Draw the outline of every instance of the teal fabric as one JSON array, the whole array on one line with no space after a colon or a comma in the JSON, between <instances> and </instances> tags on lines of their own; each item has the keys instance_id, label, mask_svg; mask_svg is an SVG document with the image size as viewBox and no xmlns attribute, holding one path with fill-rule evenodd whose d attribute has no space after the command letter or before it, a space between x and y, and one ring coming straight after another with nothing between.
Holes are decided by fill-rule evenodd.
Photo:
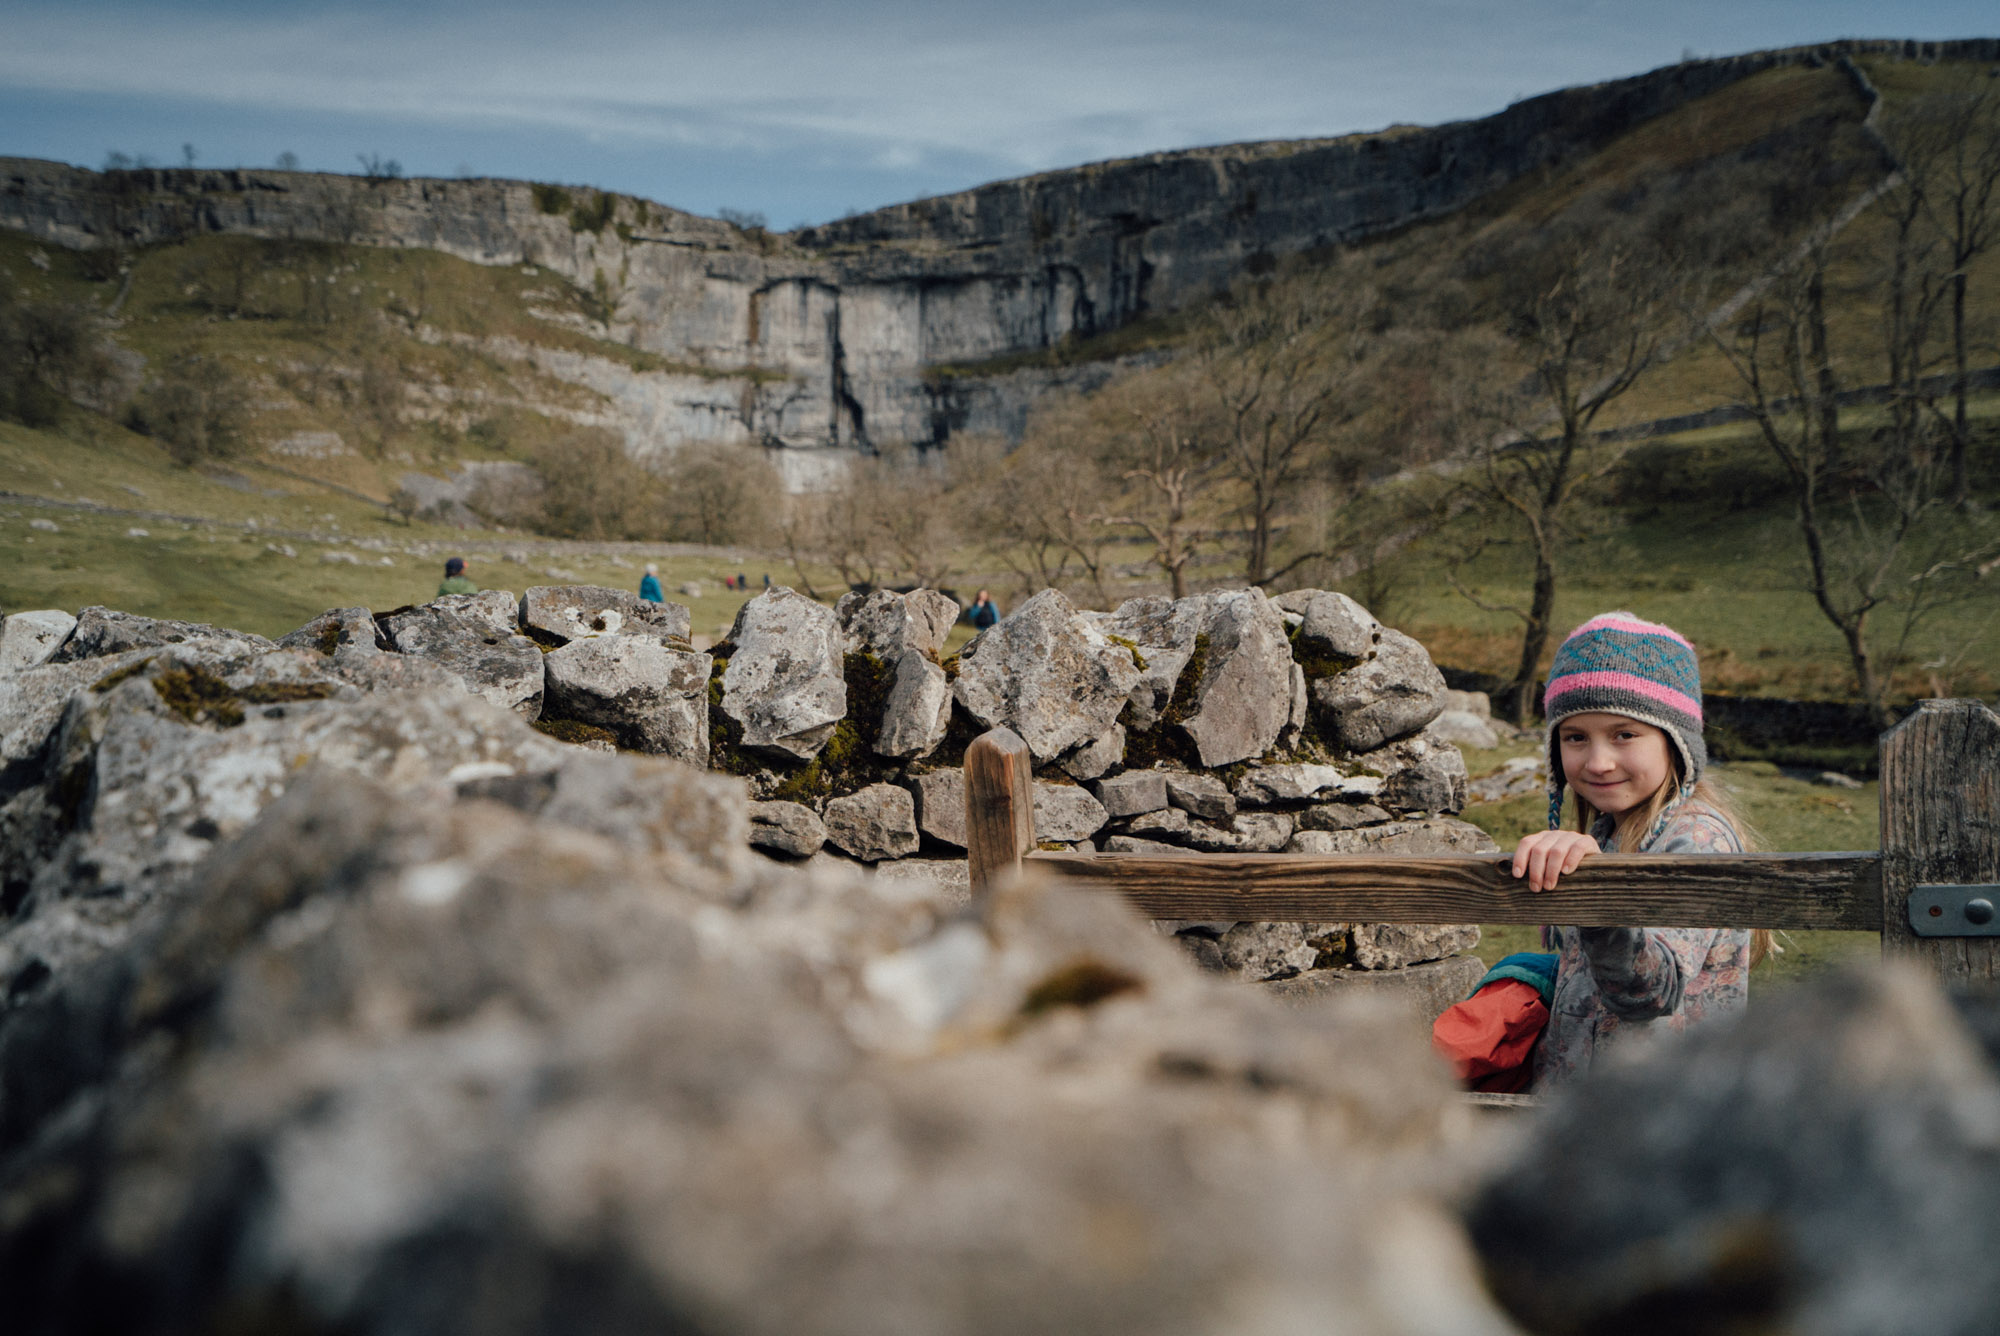
<instances>
[{"instance_id":1,"label":"teal fabric","mask_svg":"<svg viewBox=\"0 0 2000 1336\"><path fill-rule=\"evenodd\" d=\"M1491 984L1504 979L1518 980L1536 988L1546 1006L1552 1000L1559 956L1554 953L1539 953L1523 952L1509 955L1487 970L1469 996L1473 996Z\"/></svg>"}]
</instances>

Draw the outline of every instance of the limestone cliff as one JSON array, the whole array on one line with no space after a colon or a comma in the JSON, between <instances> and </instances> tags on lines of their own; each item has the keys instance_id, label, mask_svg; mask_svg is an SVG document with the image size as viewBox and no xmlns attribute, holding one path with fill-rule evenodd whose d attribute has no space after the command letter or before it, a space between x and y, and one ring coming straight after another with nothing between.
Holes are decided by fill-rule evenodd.
<instances>
[{"instance_id":1,"label":"limestone cliff","mask_svg":"<svg viewBox=\"0 0 2000 1336\"><path fill-rule=\"evenodd\" d=\"M1486 119L1329 139L1229 145L1077 167L923 200L778 237L629 197L498 180L379 179L246 169L96 172L38 160L0 159L0 224L64 246L147 245L210 231L440 250L481 264L537 263L606 298L610 337L722 376L649 375L613 395L639 453L686 439L742 440L801 450L940 443L956 431L1018 432L1034 399L1058 379L1090 381L1091 373L1013 370L992 376L926 376L927 368L978 363L1107 331L1218 289L1247 268L1441 216L1531 172L1600 147L1643 122L1761 71L1867 49L1920 57L2000 58L2000 40L1949 43L1848 42L1684 63L1628 79L1530 98Z\"/></svg>"}]
</instances>

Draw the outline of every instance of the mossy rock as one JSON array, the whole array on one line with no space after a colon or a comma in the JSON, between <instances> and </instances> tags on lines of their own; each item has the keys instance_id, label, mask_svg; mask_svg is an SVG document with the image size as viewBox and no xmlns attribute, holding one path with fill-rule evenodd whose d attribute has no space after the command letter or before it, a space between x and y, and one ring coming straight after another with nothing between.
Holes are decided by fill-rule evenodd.
<instances>
[{"instance_id":1,"label":"mossy rock","mask_svg":"<svg viewBox=\"0 0 2000 1336\"><path fill-rule=\"evenodd\" d=\"M535 721L532 726L540 733L563 742L580 745L592 742L604 742L616 747L618 743L617 735L607 728L577 720L564 718L551 718L546 716Z\"/></svg>"}]
</instances>

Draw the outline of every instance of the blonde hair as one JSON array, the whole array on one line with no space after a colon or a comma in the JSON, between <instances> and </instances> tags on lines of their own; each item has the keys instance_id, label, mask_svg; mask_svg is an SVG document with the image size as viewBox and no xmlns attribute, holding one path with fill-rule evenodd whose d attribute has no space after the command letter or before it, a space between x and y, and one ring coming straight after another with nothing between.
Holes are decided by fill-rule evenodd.
<instances>
[{"instance_id":1,"label":"blonde hair","mask_svg":"<svg viewBox=\"0 0 2000 1336\"><path fill-rule=\"evenodd\" d=\"M1657 790L1646 800L1620 816L1600 811L1572 789L1575 829L1588 835L1602 817L1613 819L1616 852L1636 852L1661 815L1676 798L1684 781L1684 762L1677 747L1668 744L1670 768ZM1694 786L1688 800L1703 805L1732 829L1743 852L1754 852L1761 842L1754 828L1744 819L1729 792L1705 774ZM1770 929L1751 929L1751 967L1780 951Z\"/></svg>"}]
</instances>

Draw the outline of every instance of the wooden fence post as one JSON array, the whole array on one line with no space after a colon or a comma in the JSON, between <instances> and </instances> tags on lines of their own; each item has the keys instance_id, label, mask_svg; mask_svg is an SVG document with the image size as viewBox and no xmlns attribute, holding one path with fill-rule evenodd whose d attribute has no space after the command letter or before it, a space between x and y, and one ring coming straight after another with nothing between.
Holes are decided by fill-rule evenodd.
<instances>
[{"instance_id":1,"label":"wooden fence post","mask_svg":"<svg viewBox=\"0 0 2000 1336\"><path fill-rule=\"evenodd\" d=\"M2000 717L1977 700L1928 700L1882 737L1880 807L1884 956L1914 960L1949 988L1990 988L2000 983L2000 937L1918 937L1909 928L1907 902L1915 885L2000 883Z\"/></svg>"},{"instance_id":2,"label":"wooden fence post","mask_svg":"<svg viewBox=\"0 0 2000 1336\"><path fill-rule=\"evenodd\" d=\"M976 898L988 892L995 881L1021 867L1023 858L1034 846L1031 774L1032 760L1026 743L1013 731L1001 726L979 737L966 750L964 764L967 845L971 894Z\"/></svg>"}]
</instances>

